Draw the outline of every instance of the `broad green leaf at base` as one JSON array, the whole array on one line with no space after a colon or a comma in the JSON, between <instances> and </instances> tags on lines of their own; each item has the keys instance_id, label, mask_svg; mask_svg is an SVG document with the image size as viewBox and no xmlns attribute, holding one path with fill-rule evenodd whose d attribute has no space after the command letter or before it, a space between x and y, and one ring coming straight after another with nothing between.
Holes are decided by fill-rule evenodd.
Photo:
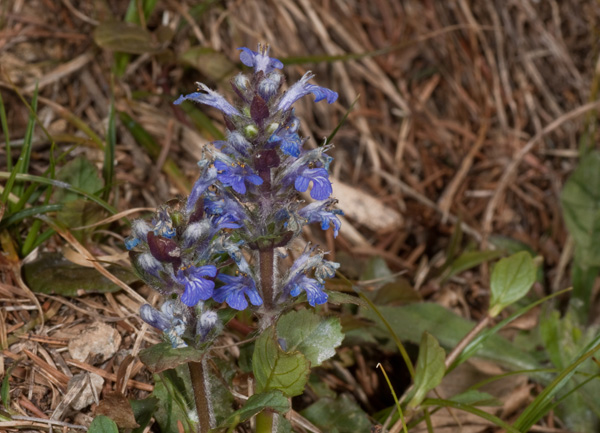
<instances>
[{"instance_id":1,"label":"broad green leaf at base","mask_svg":"<svg viewBox=\"0 0 600 433\"><path fill-rule=\"evenodd\" d=\"M257 388L257 392L262 392L270 390L279 390L286 396L291 397L302 394L302 393L307 382L310 369L310 363L301 352L287 353L282 350L275 338L274 328L270 328L261 335L256 342L253 358L253 370L256 381Z\"/></svg>"},{"instance_id":2,"label":"broad green leaf at base","mask_svg":"<svg viewBox=\"0 0 600 433\"><path fill-rule=\"evenodd\" d=\"M289 352L300 351L311 363L312 367L319 366L324 361L334 356L336 347L340 345L344 337L339 319L334 317L324 318L310 310L291 311L280 318L277 324L277 336L285 341L286 345L285 350Z\"/></svg>"},{"instance_id":3,"label":"broad green leaf at base","mask_svg":"<svg viewBox=\"0 0 600 433\"><path fill-rule=\"evenodd\" d=\"M421 341L419 349L419 355L415 372L413 396L408 406L411 408L417 407L423 400L428 392L440 384L444 376L445 370L445 351L440 346L436 339L429 332L424 332Z\"/></svg>"}]
</instances>

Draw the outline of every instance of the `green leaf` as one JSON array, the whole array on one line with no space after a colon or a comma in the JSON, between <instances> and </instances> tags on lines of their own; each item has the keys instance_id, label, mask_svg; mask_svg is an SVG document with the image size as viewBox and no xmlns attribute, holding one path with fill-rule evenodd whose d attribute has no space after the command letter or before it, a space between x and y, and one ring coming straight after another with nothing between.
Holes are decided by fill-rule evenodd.
<instances>
[{"instance_id":1,"label":"green leaf","mask_svg":"<svg viewBox=\"0 0 600 433\"><path fill-rule=\"evenodd\" d=\"M454 402L466 405L475 406L502 406L502 402L488 393L475 390L468 390L464 392L454 396L448 399Z\"/></svg>"},{"instance_id":2,"label":"green leaf","mask_svg":"<svg viewBox=\"0 0 600 433\"><path fill-rule=\"evenodd\" d=\"M277 324L277 336L285 341L286 345L285 349L288 352L300 351L311 363L313 367L321 365L323 361L327 360L335 355L335 348L340 345L344 337L339 319L332 317L325 319L310 310L291 311L280 318Z\"/></svg>"},{"instance_id":3,"label":"green leaf","mask_svg":"<svg viewBox=\"0 0 600 433\"><path fill-rule=\"evenodd\" d=\"M130 400L130 404L135 417L136 422L139 424L139 427L133 429L131 433L143 433L147 426L150 422L155 411L158 403L158 399L154 397L148 397L141 400Z\"/></svg>"},{"instance_id":4,"label":"green leaf","mask_svg":"<svg viewBox=\"0 0 600 433\"><path fill-rule=\"evenodd\" d=\"M569 384L576 371L590 358L600 350L600 336L596 336L594 340L579 352L577 359L559 373L552 382L541 391L536 397L531 404L528 405L513 425L519 431L527 431L547 413L553 408L555 396Z\"/></svg>"},{"instance_id":5,"label":"green leaf","mask_svg":"<svg viewBox=\"0 0 600 433\"><path fill-rule=\"evenodd\" d=\"M388 268L386 261L382 258L377 256L373 256L367 263L366 268L362 274L360 280L363 281L377 280L381 283L388 283L394 281L393 272Z\"/></svg>"},{"instance_id":6,"label":"green leaf","mask_svg":"<svg viewBox=\"0 0 600 433\"><path fill-rule=\"evenodd\" d=\"M191 389L189 373L187 366L180 366L179 368L165 371L159 374L154 374L154 381L155 385L152 396L158 398L158 404L154 416L160 428L161 432L173 433L181 431L178 425L180 422L185 433L196 433L197 429L194 421L190 419L194 409L193 395L191 395Z\"/></svg>"},{"instance_id":7,"label":"green leaf","mask_svg":"<svg viewBox=\"0 0 600 433\"><path fill-rule=\"evenodd\" d=\"M78 157L73 160L65 164L59 171L57 175L57 180L68 183L70 186L75 187L92 195L103 188L103 182L95 165L83 157ZM65 203L81 197L74 192L63 189L58 189L55 193L55 201Z\"/></svg>"},{"instance_id":8,"label":"green leaf","mask_svg":"<svg viewBox=\"0 0 600 433\"><path fill-rule=\"evenodd\" d=\"M102 415L98 415L100 416L95 417L88 429L88 433L119 433L118 428L115 422L106 416Z\"/></svg>"},{"instance_id":9,"label":"green leaf","mask_svg":"<svg viewBox=\"0 0 600 433\"><path fill-rule=\"evenodd\" d=\"M36 293L55 294L70 297L75 297L87 293L113 293L122 289L114 283L98 273L97 269L83 267L67 260L59 253L41 253L37 259L24 265L23 270L24 278L28 286ZM137 276L127 269L114 265L110 265L106 269L118 278L128 284L138 280Z\"/></svg>"},{"instance_id":10,"label":"green leaf","mask_svg":"<svg viewBox=\"0 0 600 433\"><path fill-rule=\"evenodd\" d=\"M102 48L112 51L133 54L156 53L160 47L153 42L151 33L137 25L120 21L106 21L99 24L93 32L93 37L96 44Z\"/></svg>"},{"instance_id":11,"label":"green leaf","mask_svg":"<svg viewBox=\"0 0 600 433\"><path fill-rule=\"evenodd\" d=\"M58 212L56 216L56 220L66 227L79 227L91 225L102 220L106 215L105 211L98 203L79 198L66 202ZM78 230L73 230L72 233L80 242L84 243L89 236L94 231L95 227Z\"/></svg>"},{"instance_id":12,"label":"green leaf","mask_svg":"<svg viewBox=\"0 0 600 433\"><path fill-rule=\"evenodd\" d=\"M276 433L293 433L292 426L290 422L284 417L280 415L279 414L277 421L277 428Z\"/></svg>"},{"instance_id":13,"label":"green leaf","mask_svg":"<svg viewBox=\"0 0 600 433\"><path fill-rule=\"evenodd\" d=\"M328 291L328 299L326 303L336 305L348 304L352 304L364 307L368 307L368 304L364 300L359 297L345 293L334 291ZM327 283L326 286L327 289Z\"/></svg>"},{"instance_id":14,"label":"green leaf","mask_svg":"<svg viewBox=\"0 0 600 433\"><path fill-rule=\"evenodd\" d=\"M228 417L226 421L221 424L220 428L222 428L236 425L245 421L265 409L269 409L282 414L290 410L290 402L279 390L272 390L266 392L252 395L247 401L242 408L236 411Z\"/></svg>"},{"instance_id":15,"label":"green leaf","mask_svg":"<svg viewBox=\"0 0 600 433\"><path fill-rule=\"evenodd\" d=\"M219 81L233 73L237 69L235 64L229 60L229 58L222 53L214 51L211 47L196 46L187 50L181 54L180 60L196 69L212 81Z\"/></svg>"},{"instance_id":16,"label":"green leaf","mask_svg":"<svg viewBox=\"0 0 600 433\"><path fill-rule=\"evenodd\" d=\"M424 332L421 341L419 349L419 355L415 372L413 397L409 403L409 408L415 408L423 401L427 393L439 385L444 377L445 369L444 360L445 362L445 352L436 339L429 332Z\"/></svg>"},{"instance_id":17,"label":"green leaf","mask_svg":"<svg viewBox=\"0 0 600 433\"><path fill-rule=\"evenodd\" d=\"M517 253L523 251L528 251L532 256L535 255L535 250L528 244L519 240L510 237L498 235L492 235L489 239L490 243L495 246L499 249L504 251L509 255Z\"/></svg>"},{"instance_id":18,"label":"green leaf","mask_svg":"<svg viewBox=\"0 0 600 433\"><path fill-rule=\"evenodd\" d=\"M291 397L302 394L309 375L310 363L303 354L299 352L289 353L284 352L276 341L274 328L270 328L261 335L255 343L255 348L253 358L253 370L257 385L257 392L262 392L277 389L284 393L285 396Z\"/></svg>"},{"instance_id":19,"label":"green leaf","mask_svg":"<svg viewBox=\"0 0 600 433\"><path fill-rule=\"evenodd\" d=\"M320 399L301 412L302 415L318 427L324 432L331 433L366 433L370 431L372 426L366 413L362 410L358 404L345 394L343 394L336 399L326 398Z\"/></svg>"},{"instance_id":20,"label":"green leaf","mask_svg":"<svg viewBox=\"0 0 600 433\"><path fill-rule=\"evenodd\" d=\"M561 201L565 223L575 242L577 255L582 266L600 266L600 151L592 151L580 160L579 164L565 184L561 196Z\"/></svg>"},{"instance_id":21,"label":"green leaf","mask_svg":"<svg viewBox=\"0 0 600 433\"><path fill-rule=\"evenodd\" d=\"M186 364L193 361L197 362L201 361L204 356L205 352L191 347L175 348L169 343L163 342L150 347L141 351L139 355L140 359L149 370L155 373L159 373L166 370L175 368L179 365Z\"/></svg>"},{"instance_id":22,"label":"green leaf","mask_svg":"<svg viewBox=\"0 0 600 433\"><path fill-rule=\"evenodd\" d=\"M576 254L572 263L571 272L572 285L573 289L569 303L569 308L573 310L579 320L579 323L584 324L588 323L592 297L595 285L596 278L600 272L600 266L588 266L582 263L582 259L581 254Z\"/></svg>"},{"instance_id":23,"label":"green leaf","mask_svg":"<svg viewBox=\"0 0 600 433\"><path fill-rule=\"evenodd\" d=\"M406 278L398 277L395 282L387 283L382 287L374 291L374 295L372 298L373 303L377 305L394 305L403 304L421 301L422 299L421 295L414 288Z\"/></svg>"},{"instance_id":24,"label":"green leaf","mask_svg":"<svg viewBox=\"0 0 600 433\"><path fill-rule=\"evenodd\" d=\"M504 252L500 250L492 250L488 251L468 251L463 253L452 262L449 267L445 276L446 280L464 271L480 265L482 263L495 259L504 255Z\"/></svg>"},{"instance_id":25,"label":"green leaf","mask_svg":"<svg viewBox=\"0 0 600 433\"><path fill-rule=\"evenodd\" d=\"M553 365L560 370L565 369L594 338L597 331L593 328L586 329L579 325L573 311L569 310L561 320L559 311L552 311L548 314L543 316L540 325L540 331L546 350ZM598 423L598 403L600 399L600 383L596 380L571 395L567 394L576 389L581 379L573 378L558 395L560 397L567 396L555 410L560 419L567 424L571 431L597 431L593 423ZM584 365L586 374L598 374L599 369L591 360Z\"/></svg>"},{"instance_id":26,"label":"green leaf","mask_svg":"<svg viewBox=\"0 0 600 433\"><path fill-rule=\"evenodd\" d=\"M463 337L474 327L475 323L459 316L436 303L417 303L403 306L379 306L378 311L386 320L396 334L406 341L418 344L424 331L431 333L438 340L442 347L453 349ZM492 335L484 341L474 355L490 360L512 370L533 370L541 367L533 356L528 353L517 348L506 339L498 335ZM383 325L367 328L377 338L391 338L387 330ZM364 310L363 314L368 318L380 324L377 314L370 310Z\"/></svg>"},{"instance_id":27,"label":"green leaf","mask_svg":"<svg viewBox=\"0 0 600 433\"><path fill-rule=\"evenodd\" d=\"M497 316L505 307L517 301L526 295L535 281L537 270L532 258L528 252L523 251L500 260L496 265L493 270L491 278L491 288L490 315L493 317Z\"/></svg>"}]
</instances>

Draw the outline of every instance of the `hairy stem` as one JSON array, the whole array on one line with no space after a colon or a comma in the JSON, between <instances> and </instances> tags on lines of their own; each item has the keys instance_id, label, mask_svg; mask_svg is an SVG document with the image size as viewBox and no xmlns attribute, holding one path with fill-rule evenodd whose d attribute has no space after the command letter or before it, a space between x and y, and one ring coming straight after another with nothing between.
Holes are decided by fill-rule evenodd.
<instances>
[{"instance_id":1,"label":"hairy stem","mask_svg":"<svg viewBox=\"0 0 600 433\"><path fill-rule=\"evenodd\" d=\"M192 362L188 363L194 395L199 422L198 433L208 433L210 429L214 427L211 418L211 405L206 373L206 360L203 359L199 362Z\"/></svg>"},{"instance_id":2,"label":"hairy stem","mask_svg":"<svg viewBox=\"0 0 600 433\"><path fill-rule=\"evenodd\" d=\"M267 311L272 310L274 299L274 248L270 248L259 252L260 272L260 278L263 297L264 306Z\"/></svg>"}]
</instances>

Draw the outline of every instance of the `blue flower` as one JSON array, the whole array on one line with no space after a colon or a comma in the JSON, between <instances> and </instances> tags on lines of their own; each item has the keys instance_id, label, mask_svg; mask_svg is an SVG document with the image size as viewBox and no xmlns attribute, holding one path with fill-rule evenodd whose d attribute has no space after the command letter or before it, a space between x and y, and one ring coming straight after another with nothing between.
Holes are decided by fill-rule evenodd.
<instances>
[{"instance_id":1,"label":"blue flower","mask_svg":"<svg viewBox=\"0 0 600 433\"><path fill-rule=\"evenodd\" d=\"M187 100L191 100L196 102L214 107L218 109L225 114L229 116L241 116L241 113L234 107L220 94L210 89L204 83L196 83L198 87L198 90L203 90L205 93L199 91L186 95L181 95L173 104L178 105Z\"/></svg>"},{"instance_id":2,"label":"blue flower","mask_svg":"<svg viewBox=\"0 0 600 433\"><path fill-rule=\"evenodd\" d=\"M242 156L248 158L250 155L249 151L251 150L252 146L248 140L244 136L241 132L235 131L229 133L227 137L227 141L216 141L213 143L217 149L223 148L222 152L231 155Z\"/></svg>"},{"instance_id":3,"label":"blue flower","mask_svg":"<svg viewBox=\"0 0 600 433\"><path fill-rule=\"evenodd\" d=\"M289 123L283 127L269 138L268 143L279 144L280 148L284 154L296 157L300 155L303 143L303 141L297 133L300 122L298 118L292 117Z\"/></svg>"},{"instance_id":4,"label":"blue flower","mask_svg":"<svg viewBox=\"0 0 600 433\"><path fill-rule=\"evenodd\" d=\"M244 310L249 305L246 299L246 295L254 307L255 306L260 306L263 302L258 292L253 279L247 275L231 276L224 274L220 274L217 278L225 284L215 290L213 297L214 300L218 302L225 302L232 308L238 310Z\"/></svg>"},{"instance_id":5,"label":"blue flower","mask_svg":"<svg viewBox=\"0 0 600 433\"><path fill-rule=\"evenodd\" d=\"M270 73L275 69L283 69L283 63L277 59L268 57L270 47L266 46L263 48L260 44L258 48L260 52L253 51L245 47L237 48L241 50L240 59L244 65L255 68L255 73L262 71L265 75Z\"/></svg>"},{"instance_id":6,"label":"blue flower","mask_svg":"<svg viewBox=\"0 0 600 433\"><path fill-rule=\"evenodd\" d=\"M332 194L332 187L328 177L328 171L324 168L305 168L299 172L294 183L295 189L300 192L305 192L308 188L310 181L314 182L310 194L311 197L316 200L325 200Z\"/></svg>"},{"instance_id":7,"label":"blue flower","mask_svg":"<svg viewBox=\"0 0 600 433\"><path fill-rule=\"evenodd\" d=\"M252 169L250 166L242 163L233 163L230 165L218 160L214 164L218 171L217 176L223 185L232 187L234 191L238 192L240 194L246 194L246 188L245 181L255 185L261 185L263 181Z\"/></svg>"},{"instance_id":8,"label":"blue flower","mask_svg":"<svg viewBox=\"0 0 600 433\"><path fill-rule=\"evenodd\" d=\"M155 309L149 304L145 304L140 307L140 315L143 320L147 323L153 327L162 331L166 331L171 325L171 321L169 317L165 314Z\"/></svg>"},{"instance_id":9,"label":"blue flower","mask_svg":"<svg viewBox=\"0 0 600 433\"><path fill-rule=\"evenodd\" d=\"M211 162L207 160L202 160L198 162L201 172L199 177L192 188L190 195L188 197L186 207L187 212L191 212L195 209L196 203L202 195L217 179L217 170Z\"/></svg>"},{"instance_id":10,"label":"blue flower","mask_svg":"<svg viewBox=\"0 0 600 433\"><path fill-rule=\"evenodd\" d=\"M328 299L328 295L323 291L325 286L314 279L310 278L303 274L300 274L297 278L293 279L288 286L289 294L294 297L299 295L303 291L306 293L308 301L311 306L320 305L326 303Z\"/></svg>"},{"instance_id":11,"label":"blue flower","mask_svg":"<svg viewBox=\"0 0 600 433\"><path fill-rule=\"evenodd\" d=\"M147 242L147 233L152 230L152 229L146 221L140 219L134 220L132 224L131 235L125 239L125 247L129 250L133 249L134 247L138 245L140 241Z\"/></svg>"},{"instance_id":12,"label":"blue flower","mask_svg":"<svg viewBox=\"0 0 600 433\"><path fill-rule=\"evenodd\" d=\"M155 309L150 304L145 304L140 307L140 316L145 322L157 329L161 330L174 348L183 347L188 346L181 337L185 332L187 321L184 310L178 302L171 300L167 300L161 307L160 311Z\"/></svg>"},{"instance_id":13,"label":"blue flower","mask_svg":"<svg viewBox=\"0 0 600 433\"><path fill-rule=\"evenodd\" d=\"M154 225L153 231L156 236L161 236L165 238L171 239L176 235L176 231L173 227L171 218L168 212L166 207L162 206L155 215L155 217L152 221L153 227Z\"/></svg>"},{"instance_id":14,"label":"blue flower","mask_svg":"<svg viewBox=\"0 0 600 433\"><path fill-rule=\"evenodd\" d=\"M176 280L185 287L184 293L181 296L181 301L186 305L192 307L196 305L200 301L204 301L209 299L212 297L215 283L202 277L215 277L217 273L216 267L212 265L207 265L199 267L192 266L186 269L180 269L177 274Z\"/></svg>"},{"instance_id":15,"label":"blue flower","mask_svg":"<svg viewBox=\"0 0 600 433\"><path fill-rule=\"evenodd\" d=\"M343 215L342 210L331 209L336 200L325 200L327 201L314 202L306 206L298 211L298 215L306 219L308 223L320 223L322 230L327 230L332 225L334 229L334 237L337 237L341 224L340 220L338 219L337 215Z\"/></svg>"},{"instance_id":16,"label":"blue flower","mask_svg":"<svg viewBox=\"0 0 600 433\"><path fill-rule=\"evenodd\" d=\"M218 217L223 216L227 216L231 222L241 221L246 219L246 214L241 204L227 193L222 191L219 195L213 192L207 192L205 195L204 204L207 214Z\"/></svg>"},{"instance_id":17,"label":"blue flower","mask_svg":"<svg viewBox=\"0 0 600 433\"><path fill-rule=\"evenodd\" d=\"M282 96L277 106L279 110L284 111L288 110L298 99L311 93L315 96L315 102L318 102L324 99L330 104L336 101L338 97L337 92L331 90L323 87L311 84L308 84L308 81L315 76L309 71L297 82L289 88L287 92Z\"/></svg>"},{"instance_id":18,"label":"blue flower","mask_svg":"<svg viewBox=\"0 0 600 433\"><path fill-rule=\"evenodd\" d=\"M315 266L315 277L319 283L324 284L324 280L329 278L333 278L336 274L336 270L340 267L341 264L327 260L323 260Z\"/></svg>"}]
</instances>

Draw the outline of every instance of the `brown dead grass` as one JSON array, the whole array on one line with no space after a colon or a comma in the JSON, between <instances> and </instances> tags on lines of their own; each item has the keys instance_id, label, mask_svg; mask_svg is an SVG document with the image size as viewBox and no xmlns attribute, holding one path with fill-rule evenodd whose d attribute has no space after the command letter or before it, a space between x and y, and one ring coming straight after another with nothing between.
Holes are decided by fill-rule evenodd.
<instances>
[{"instance_id":1,"label":"brown dead grass","mask_svg":"<svg viewBox=\"0 0 600 433\"><path fill-rule=\"evenodd\" d=\"M341 97L333 107L304 100L297 104L305 135L314 137L313 144L332 130L358 95L359 101L335 139L333 172L348 216L339 239L324 238L315 230L308 234L315 242L324 243L342 261L382 255L394 271L403 271L422 294L470 317L479 317L488 300L486 270L471 272L442 288L431 275L458 221L469 239L485 249L492 234L505 235L526 243L543 256L551 289L565 288L569 280L565 267L571 254L558 199L564 180L576 165L578 141L587 129L594 135L595 104L597 77L599 4L594 1L475 1L359 0L354 2L301 0L216 2L192 25L187 24L194 1L170 0L161 2L146 24L157 36L163 23L173 32L163 54L134 56L124 76L113 81L117 109L127 112L156 138L164 150L154 162L121 124L118 128L116 166L121 211L134 207L153 207L185 191L160 171L167 156L174 160L191 182L202 145L214 137L196 131L171 101L180 93L192 91L197 80L228 93L227 80L215 81L174 60L193 46L206 46L237 63L237 47L268 43L276 57L381 53L350 60L288 66L289 83L311 68L319 84L337 90ZM11 407L25 417L48 419L60 405L70 377L83 371L97 372L106 379L105 390L115 389L119 380L129 396L142 397L151 389L151 377L135 359L128 374L118 368L127 353L135 356L143 342L157 339L135 316L140 301L135 291L109 295L88 295L72 299L28 294L19 276L20 262L10 255L2 258L0 343L4 349L0 362L1 376L20 359L20 363L10 371ZM17 151L24 135L28 114L16 91L29 98L37 80L41 96L38 116L62 152L83 135L69 120L67 112L78 116L101 137L105 137L110 99L112 54L96 46L91 35L97 23L112 17L122 19L126 2L90 2L74 0L17 0L3 4L0 37L0 90L7 106L10 138ZM77 326L99 320L112 324L124 336L120 352L104 364L70 362L66 347ZM116 224L104 243L85 246L82 256L118 256L123 249L120 237L122 226ZM40 174L48 165L49 142L39 127L35 132L31 174ZM360 366L353 393L365 404L378 389L365 385L375 379L372 366ZM66 411L55 421L87 425L92 411ZM100 164L103 154L88 141L73 152ZM73 239L52 238L43 249L62 251ZM356 205L366 193L375 203L375 215ZM45 312L44 326L40 326L33 298ZM205 111L222 130L221 119L213 110ZM48 428L29 420L20 423L32 429ZM5 147L0 148L0 170L5 170ZM136 289L143 296L150 296L146 288Z\"/></svg>"}]
</instances>

